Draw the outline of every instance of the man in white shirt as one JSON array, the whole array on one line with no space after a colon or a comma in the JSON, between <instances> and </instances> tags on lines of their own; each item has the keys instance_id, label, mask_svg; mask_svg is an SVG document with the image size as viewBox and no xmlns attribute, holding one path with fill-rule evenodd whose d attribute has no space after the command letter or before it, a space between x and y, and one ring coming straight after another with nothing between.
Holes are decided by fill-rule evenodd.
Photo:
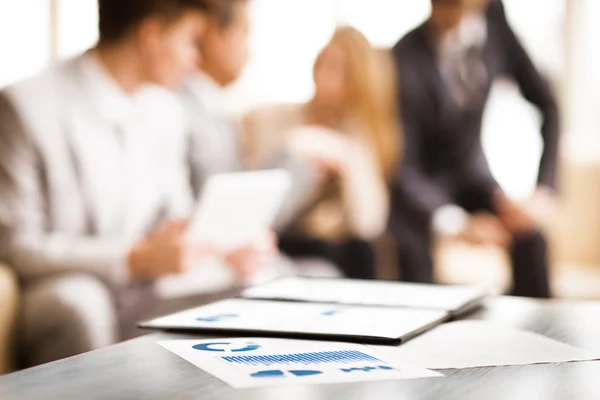
<instances>
[{"instance_id":1,"label":"man in white shirt","mask_svg":"<svg viewBox=\"0 0 600 400\"><path fill-rule=\"evenodd\" d=\"M17 269L23 283L23 347L30 364L44 363L114 343L118 336L117 316L124 308L140 305L120 303L118 294L139 283L182 272L190 265L206 257L222 256L232 260L233 266L250 251L241 248L230 254L221 254L208 243L193 243L185 237L186 224L193 202L185 150L187 145L185 119L177 101L161 87L176 89L197 64L198 54L196 44L203 34L211 2L207 0L99 0L99 43L94 49L79 57L52 67L38 76L10 87L0 93L0 215L0 258Z\"/></svg>"}]
</instances>

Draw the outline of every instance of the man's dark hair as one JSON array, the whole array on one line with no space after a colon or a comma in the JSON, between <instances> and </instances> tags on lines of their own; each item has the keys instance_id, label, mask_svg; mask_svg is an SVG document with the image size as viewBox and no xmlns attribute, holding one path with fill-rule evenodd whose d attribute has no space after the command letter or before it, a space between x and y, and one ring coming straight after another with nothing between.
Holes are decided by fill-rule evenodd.
<instances>
[{"instance_id":1,"label":"man's dark hair","mask_svg":"<svg viewBox=\"0 0 600 400\"><path fill-rule=\"evenodd\" d=\"M169 20L177 20L184 12L191 11L212 12L214 6L220 0L98 0L99 6L99 31L100 43L113 43L122 39L143 21L147 18L153 16L157 16Z\"/></svg>"},{"instance_id":2,"label":"man's dark hair","mask_svg":"<svg viewBox=\"0 0 600 400\"><path fill-rule=\"evenodd\" d=\"M214 9L212 14L216 19L221 29L227 29L233 22L235 18L235 8L237 4L247 2L251 0L216 0Z\"/></svg>"},{"instance_id":3,"label":"man's dark hair","mask_svg":"<svg viewBox=\"0 0 600 400\"><path fill-rule=\"evenodd\" d=\"M460 2L460 0L431 0L432 5L458 5Z\"/></svg>"}]
</instances>

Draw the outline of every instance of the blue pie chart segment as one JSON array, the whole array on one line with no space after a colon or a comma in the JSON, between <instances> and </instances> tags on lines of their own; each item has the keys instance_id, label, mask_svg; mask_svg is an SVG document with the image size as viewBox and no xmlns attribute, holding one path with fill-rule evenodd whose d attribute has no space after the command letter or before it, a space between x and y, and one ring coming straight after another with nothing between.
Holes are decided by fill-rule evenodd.
<instances>
[{"instance_id":1,"label":"blue pie chart segment","mask_svg":"<svg viewBox=\"0 0 600 400\"><path fill-rule=\"evenodd\" d=\"M192 346L193 349L201 351L216 352L231 352L235 353L244 352L249 352L254 351L261 348L261 346L257 344L253 343L247 343L238 348L232 347L234 345L230 342L214 342L210 343L203 343Z\"/></svg>"}]
</instances>

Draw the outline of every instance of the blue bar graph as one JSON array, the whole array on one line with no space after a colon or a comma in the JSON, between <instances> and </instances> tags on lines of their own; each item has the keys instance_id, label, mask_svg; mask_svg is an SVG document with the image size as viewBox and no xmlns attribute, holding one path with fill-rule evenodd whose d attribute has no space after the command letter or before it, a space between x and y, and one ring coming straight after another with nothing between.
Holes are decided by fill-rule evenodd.
<instances>
[{"instance_id":1,"label":"blue bar graph","mask_svg":"<svg viewBox=\"0 0 600 400\"><path fill-rule=\"evenodd\" d=\"M354 351L336 351L289 354L262 355L248 356L223 356L221 359L233 364L240 364L256 366L269 366L277 364L292 365L309 365L335 363L375 362L382 363L382 361L376 358L362 352L353 350Z\"/></svg>"}]
</instances>

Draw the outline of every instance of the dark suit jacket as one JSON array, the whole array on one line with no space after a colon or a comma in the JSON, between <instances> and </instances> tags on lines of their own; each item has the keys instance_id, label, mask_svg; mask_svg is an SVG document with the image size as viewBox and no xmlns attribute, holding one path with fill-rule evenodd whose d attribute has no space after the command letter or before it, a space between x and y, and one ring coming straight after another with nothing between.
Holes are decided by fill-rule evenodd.
<instances>
[{"instance_id":1,"label":"dark suit jacket","mask_svg":"<svg viewBox=\"0 0 600 400\"><path fill-rule=\"evenodd\" d=\"M506 76L516 80L524 97L539 109L543 117L542 133L544 144L544 149L539 172L539 183L554 188L559 134L559 114L555 98L548 84L540 75L507 22L502 3L494 0L487 11L488 37L483 50L483 60L488 72L484 90L485 100L478 105L469 109L462 108L454 100L437 66L435 43L426 23L406 35L393 49L399 76L399 98L406 145L404 162L399 168L394 185L394 204L405 216L407 207L410 213L418 212L427 216L444 204L455 203L457 194L463 187L475 188L479 191L491 191L498 186L492 176L481 145L481 126L484 107L493 82L498 76Z\"/></svg>"}]
</instances>

